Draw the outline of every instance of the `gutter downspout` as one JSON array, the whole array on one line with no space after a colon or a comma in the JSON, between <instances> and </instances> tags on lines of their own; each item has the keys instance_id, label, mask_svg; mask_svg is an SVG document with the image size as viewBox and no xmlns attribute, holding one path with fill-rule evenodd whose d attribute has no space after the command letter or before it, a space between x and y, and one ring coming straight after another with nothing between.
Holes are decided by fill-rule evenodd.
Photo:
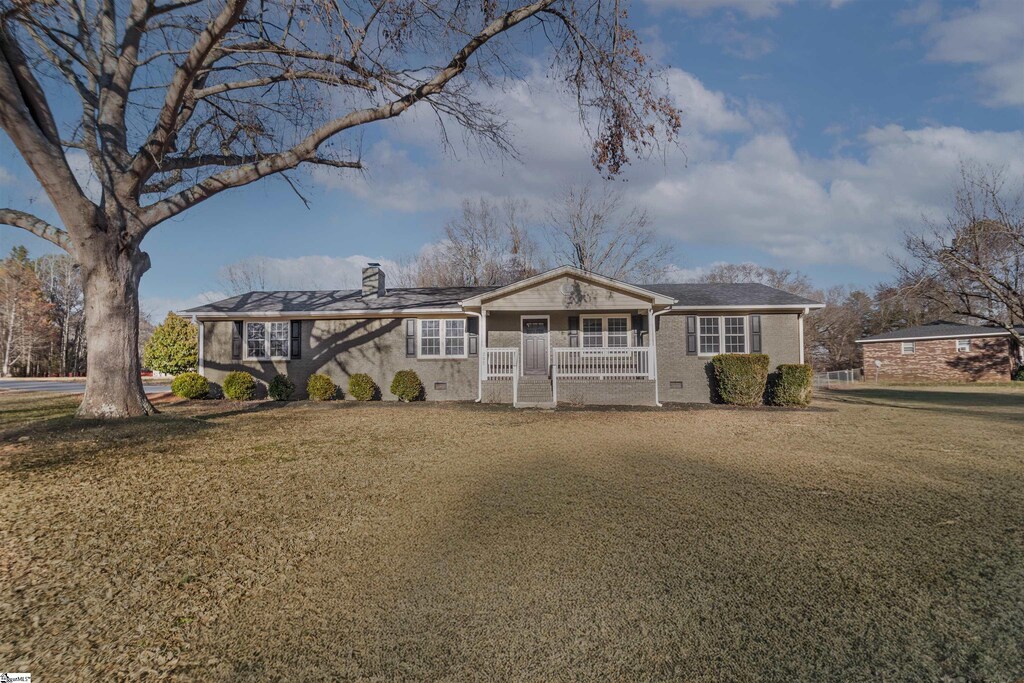
<instances>
[{"instance_id":1,"label":"gutter downspout","mask_svg":"<svg viewBox=\"0 0 1024 683\"><path fill-rule=\"evenodd\" d=\"M653 323L650 330L650 340L654 359L655 399L655 403L657 407L664 407L660 401L659 388L660 381L658 363L658 356L656 346L656 335L657 317L672 310L671 305L660 311L654 312L652 307L652 311L650 319Z\"/></svg>"},{"instance_id":2,"label":"gutter downspout","mask_svg":"<svg viewBox=\"0 0 1024 683\"><path fill-rule=\"evenodd\" d=\"M799 362L801 365L805 363L804 338L804 316L809 313L809 307L805 307L803 311L798 314L799 333Z\"/></svg>"},{"instance_id":3,"label":"gutter downspout","mask_svg":"<svg viewBox=\"0 0 1024 683\"><path fill-rule=\"evenodd\" d=\"M484 371L486 360L486 347L484 342L486 341L486 333L485 322L482 309L480 313L469 311L463 311L467 315L477 317L479 323L477 327L478 331L478 341L477 345L478 361L478 395L475 401L477 403L482 402L482 386Z\"/></svg>"}]
</instances>

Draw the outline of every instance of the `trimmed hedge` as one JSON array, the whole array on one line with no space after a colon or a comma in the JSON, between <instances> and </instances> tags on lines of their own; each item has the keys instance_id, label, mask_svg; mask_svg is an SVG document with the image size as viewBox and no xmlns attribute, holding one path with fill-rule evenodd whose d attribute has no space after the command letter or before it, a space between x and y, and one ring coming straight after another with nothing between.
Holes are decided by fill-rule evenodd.
<instances>
[{"instance_id":1,"label":"trimmed hedge","mask_svg":"<svg viewBox=\"0 0 1024 683\"><path fill-rule=\"evenodd\" d=\"M1014 372L1012 376L1012 381L1020 381L1024 382L1024 365L1019 365Z\"/></svg>"},{"instance_id":2,"label":"trimmed hedge","mask_svg":"<svg viewBox=\"0 0 1024 683\"><path fill-rule=\"evenodd\" d=\"M191 400L203 398L209 394L210 388L208 380L201 375L195 372L185 372L175 377L172 382L171 386L171 390L173 394L179 397Z\"/></svg>"},{"instance_id":3,"label":"trimmed hedge","mask_svg":"<svg viewBox=\"0 0 1024 683\"><path fill-rule=\"evenodd\" d=\"M335 399L339 390L329 376L317 373L310 376L307 382L307 393L310 399L316 401L326 401Z\"/></svg>"},{"instance_id":4,"label":"trimmed hedge","mask_svg":"<svg viewBox=\"0 0 1024 683\"><path fill-rule=\"evenodd\" d=\"M401 401L411 402L423 400L425 396L424 387L416 372L412 370L400 370L395 375L391 384L390 391L394 395Z\"/></svg>"},{"instance_id":5,"label":"trimmed hedge","mask_svg":"<svg viewBox=\"0 0 1024 683\"><path fill-rule=\"evenodd\" d=\"M768 396L769 401L772 405L781 406L799 406L808 405L811 399L813 370L809 364L781 364L772 376Z\"/></svg>"},{"instance_id":6,"label":"trimmed hedge","mask_svg":"<svg viewBox=\"0 0 1024 683\"><path fill-rule=\"evenodd\" d=\"M295 390L295 386L292 380L287 376L283 374L278 374L272 380L268 386L268 394L271 399L281 401L290 399Z\"/></svg>"},{"instance_id":7,"label":"trimmed hedge","mask_svg":"<svg viewBox=\"0 0 1024 683\"><path fill-rule=\"evenodd\" d=\"M369 375L362 373L352 374L349 380L349 395L356 400L361 401L368 401L380 399L380 389Z\"/></svg>"},{"instance_id":8,"label":"trimmed hedge","mask_svg":"<svg viewBox=\"0 0 1024 683\"><path fill-rule=\"evenodd\" d=\"M749 406L760 405L763 401L768 377L769 357L764 354L720 354L713 357L711 361L716 384L715 388L719 399L726 404Z\"/></svg>"},{"instance_id":9,"label":"trimmed hedge","mask_svg":"<svg viewBox=\"0 0 1024 683\"><path fill-rule=\"evenodd\" d=\"M247 401L255 399L256 395L256 382L252 375L243 371L234 371L227 374L223 382L223 389L225 397L231 400L238 401Z\"/></svg>"}]
</instances>

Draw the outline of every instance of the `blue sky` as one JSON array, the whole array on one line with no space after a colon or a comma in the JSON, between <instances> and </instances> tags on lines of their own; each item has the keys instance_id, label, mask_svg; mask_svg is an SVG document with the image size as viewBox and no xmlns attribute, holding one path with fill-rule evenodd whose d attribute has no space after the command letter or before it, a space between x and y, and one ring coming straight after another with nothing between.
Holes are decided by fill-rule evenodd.
<instances>
[{"instance_id":1,"label":"blue sky","mask_svg":"<svg viewBox=\"0 0 1024 683\"><path fill-rule=\"evenodd\" d=\"M868 286L890 275L886 253L897 248L902 228L942 214L961 158L1001 166L1020 178L1024 170L1024 0L903 3L877 0L651 0L634 5L632 16L652 55L664 66L673 96L684 111L683 149L633 166L618 183L630 201L648 208L660 233L675 245L680 279L720 261L745 261L804 270L821 286L845 283ZM216 198L155 229L145 242L154 264L142 283L143 305L155 315L219 295L218 272L224 265L252 256L269 257L275 277L286 286L347 286L363 260L406 258L440 237L442 227L464 198L517 196L541 207L554 188L570 183L598 182L572 109L539 70L484 94L502 108L514 126L523 162L495 159L465 146L443 153L430 117L414 114L365 132L362 145L365 175L318 169L302 180L313 207L307 210L283 183L272 179ZM0 204L52 216L44 198L4 137L0 141ZM47 244L17 229L0 227L0 250L23 242L36 254L50 250Z\"/></svg>"}]
</instances>

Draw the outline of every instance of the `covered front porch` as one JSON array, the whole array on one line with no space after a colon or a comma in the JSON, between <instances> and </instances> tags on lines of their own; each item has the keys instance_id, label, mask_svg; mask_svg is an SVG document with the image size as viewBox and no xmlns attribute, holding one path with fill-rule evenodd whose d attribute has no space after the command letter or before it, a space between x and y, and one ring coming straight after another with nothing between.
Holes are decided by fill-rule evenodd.
<instances>
[{"instance_id":1,"label":"covered front porch","mask_svg":"<svg viewBox=\"0 0 1024 683\"><path fill-rule=\"evenodd\" d=\"M517 406L546 406L560 403L658 405L655 315L670 304L652 292L575 270L570 274L554 273L532 284L528 281L509 292L499 290L479 299L480 380L482 401L510 403Z\"/></svg>"}]
</instances>

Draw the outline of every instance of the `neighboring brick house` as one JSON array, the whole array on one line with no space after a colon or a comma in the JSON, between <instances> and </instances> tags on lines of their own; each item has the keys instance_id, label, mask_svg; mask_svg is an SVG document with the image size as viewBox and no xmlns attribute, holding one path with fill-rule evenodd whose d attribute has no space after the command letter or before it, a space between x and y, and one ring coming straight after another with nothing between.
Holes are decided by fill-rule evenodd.
<instances>
[{"instance_id":1,"label":"neighboring brick house","mask_svg":"<svg viewBox=\"0 0 1024 683\"><path fill-rule=\"evenodd\" d=\"M909 382L990 382L1009 381L1015 368L1022 363L1022 350L1006 329L989 326L968 325L943 321L938 321L930 324L897 330L857 340L862 346L864 362L864 375L866 380Z\"/></svg>"},{"instance_id":2,"label":"neighboring brick house","mask_svg":"<svg viewBox=\"0 0 1024 683\"><path fill-rule=\"evenodd\" d=\"M363 270L363 289L352 291L252 292L182 312L200 325L200 371L217 386L231 370L247 370L265 385L279 372L291 377L301 397L310 374L328 373L344 391L352 373L369 373L388 400L391 380L399 369L414 369L424 383L427 400L471 400L521 405L584 404L657 405L663 402L710 402L709 359L719 353L766 353L773 365L803 362L803 317L823 304L759 284L630 284L565 266L501 287L387 289L384 273L376 263Z\"/></svg>"}]
</instances>

